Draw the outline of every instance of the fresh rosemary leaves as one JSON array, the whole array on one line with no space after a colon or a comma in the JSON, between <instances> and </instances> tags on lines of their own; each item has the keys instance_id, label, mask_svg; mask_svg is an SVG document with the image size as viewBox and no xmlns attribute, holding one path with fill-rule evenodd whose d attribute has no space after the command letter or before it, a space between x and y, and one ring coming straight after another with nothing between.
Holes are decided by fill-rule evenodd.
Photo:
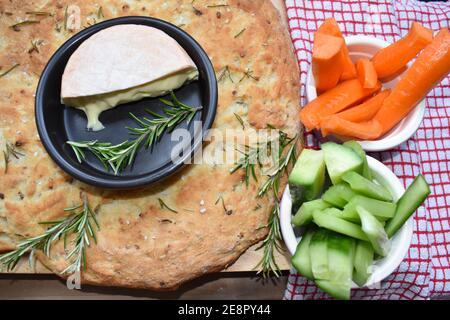
<instances>
[{"instance_id":1,"label":"fresh rosemary leaves","mask_svg":"<svg viewBox=\"0 0 450 320\"><path fill-rule=\"evenodd\" d=\"M165 209L170 211L174 213L178 213L178 211L170 207L160 198L158 198L158 203L159 201L160 207L161 209Z\"/></svg>"},{"instance_id":2,"label":"fresh rosemary leaves","mask_svg":"<svg viewBox=\"0 0 450 320\"><path fill-rule=\"evenodd\" d=\"M234 83L234 81L231 75L231 72L229 66L225 66L220 72L220 73L217 78L217 80L219 83L223 81L223 80L227 78L233 83Z\"/></svg>"},{"instance_id":3,"label":"fresh rosemary leaves","mask_svg":"<svg viewBox=\"0 0 450 320\"><path fill-rule=\"evenodd\" d=\"M0 78L7 75L9 73L19 66L20 64L17 63L15 64L8 69L2 73L0 73Z\"/></svg>"},{"instance_id":4,"label":"fresh rosemary leaves","mask_svg":"<svg viewBox=\"0 0 450 320\"><path fill-rule=\"evenodd\" d=\"M235 113L234 114L235 117L241 125L242 129L245 130L245 124L242 118L239 114Z\"/></svg>"},{"instance_id":5,"label":"fresh rosemary leaves","mask_svg":"<svg viewBox=\"0 0 450 320\"><path fill-rule=\"evenodd\" d=\"M221 196L216 200L215 205L218 205L220 201L221 202L223 209L226 215L231 215L233 214L233 210L227 208L227 206L226 206L224 198Z\"/></svg>"},{"instance_id":6,"label":"fresh rosemary leaves","mask_svg":"<svg viewBox=\"0 0 450 320\"><path fill-rule=\"evenodd\" d=\"M255 269L259 269L258 274L262 274L264 278L268 278L273 273L276 277L280 277L280 269L276 262L275 253L276 251L281 252L281 244L280 246L281 238L280 223L279 219L280 209L279 203L277 198L275 205L273 207L269 217L268 224L263 227L267 227L269 231L268 234L261 244L257 249L258 250L263 249L263 256L259 263L255 267Z\"/></svg>"},{"instance_id":7,"label":"fresh rosemary leaves","mask_svg":"<svg viewBox=\"0 0 450 320\"><path fill-rule=\"evenodd\" d=\"M280 145L279 152L280 150L277 161L277 166L273 169L268 178L260 188L258 192L258 196L261 197L271 190L272 190L275 198L278 198L279 192L279 187L281 178L284 174L288 174L288 168L290 163L295 163L296 159L296 147L298 139L296 135L294 138L289 138L286 133L280 131L279 141Z\"/></svg>"},{"instance_id":8,"label":"fresh rosemary leaves","mask_svg":"<svg viewBox=\"0 0 450 320\"><path fill-rule=\"evenodd\" d=\"M16 145L9 143L11 142L6 142L5 149L3 152L4 158L4 173L7 173L8 169L8 165L12 156L17 159L18 159L22 156L24 156L24 154L17 149Z\"/></svg>"},{"instance_id":9,"label":"fresh rosemary leaves","mask_svg":"<svg viewBox=\"0 0 450 320\"><path fill-rule=\"evenodd\" d=\"M235 39L242 35L246 30L246 28L244 28L241 30L236 34L234 36Z\"/></svg>"},{"instance_id":10,"label":"fresh rosemary leaves","mask_svg":"<svg viewBox=\"0 0 450 320\"><path fill-rule=\"evenodd\" d=\"M28 12L24 12L29 15L30 15L46 17L50 17L54 16L54 13L50 12L42 11L26 11Z\"/></svg>"},{"instance_id":11,"label":"fresh rosemary leaves","mask_svg":"<svg viewBox=\"0 0 450 320\"><path fill-rule=\"evenodd\" d=\"M234 168L229 172L232 174L241 169L245 171L244 180L247 187L250 182L250 178L254 177L253 178L256 182L258 181L256 173L256 167L257 163L261 168L262 165L260 161L260 155L266 152L269 142L264 144L258 144L257 146L253 147L245 145L245 151L237 150L243 154L243 157L239 159Z\"/></svg>"},{"instance_id":12,"label":"fresh rosemary leaves","mask_svg":"<svg viewBox=\"0 0 450 320\"><path fill-rule=\"evenodd\" d=\"M91 238L96 242L95 228L99 231L99 225L95 217L95 213L90 209L88 202L86 195L82 204L74 207L65 209L70 214L64 219L56 221L43 222L41 224L50 226L42 235L25 239L19 243L14 251L8 252L0 255L0 270L3 266L8 271L13 270L23 255L29 252L29 259L30 265L33 265L35 250L41 250L49 257L52 245L56 240L64 239L64 245L65 251L68 247L68 237L74 235L70 242L73 247L67 252L65 258L71 263L62 272L62 274L72 274L86 268L86 249L91 245Z\"/></svg>"},{"instance_id":13,"label":"fresh rosemary leaves","mask_svg":"<svg viewBox=\"0 0 450 320\"><path fill-rule=\"evenodd\" d=\"M102 163L106 169L111 168L116 175L128 166L132 165L141 146L143 145L148 149L161 138L165 132L170 132L178 125L184 121L190 123L195 115L202 108L195 108L187 105L178 100L178 99L172 91L171 95L172 101L161 99L159 100L167 106L164 109L164 115L156 113L150 110L145 110L154 117L152 119L145 117L141 119L130 113L130 116L141 126L137 128L127 128L130 134L137 138L130 141L128 140L116 145L106 142L91 141L81 142L68 141L67 143L71 146L79 162L82 163L85 158L85 150L89 151L95 155Z\"/></svg>"},{"instance_id":14,"label":"fresh rosemary leaves","mask_svg":"<svg viewBox=\"0 0 450 320\"><path fill-rule=\"evenodd\" d=\"M269 194L271 190L275 199L275 203L271 212L268 223L264 228L268 228L268 234L261 246L257 249L263 249L263 256L261 260L255 268L259 268L259 272L266 278L272 273L277 277L281 274L275 259L275 252L281 250L280 242L281 238L279 220L279 191L280 181L282 177L287 171L290 164L295 162L296 158L296 147L298 140L297 136L290 138L284 131L279 131L279 143L278 154L272 154L276 161L276 165L271 169L267 179L258 189L258 197L262 197ZM256 167L262 168L260 157L268 152L277 152L271 149L272 140L267 142L258 144L254 146L245 146L245 150L242 157L231 171L231 173L241 170L245 171L244 180L248 187L251 178L257 183Z\"/></svg>"}]
</instances>

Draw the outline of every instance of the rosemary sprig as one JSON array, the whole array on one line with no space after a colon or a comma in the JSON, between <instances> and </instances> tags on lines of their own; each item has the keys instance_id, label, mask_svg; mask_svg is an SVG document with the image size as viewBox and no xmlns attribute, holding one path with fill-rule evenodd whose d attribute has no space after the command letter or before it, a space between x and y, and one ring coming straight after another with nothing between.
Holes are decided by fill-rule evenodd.
<instances>
[{"instance_id":1,"label":"rosemary sprig","mask_svg":"<svg viewBox=\"0 0 450 320\"><path fill-rule=\"evenodd\" d=\"M72 148L79 162L82 163L85 158L85 150L90 151L99 159L106 169L111 168L116 175L126 167L133 163L139 150L143 144L146 150L159 140L166 131L171 132L177 125L186 120L189 124L195 115L201 108L195 108L187 105L178 100L178 99L172 91L171 95L172 101L161 99L159 100L167 106L163 109L164 115L159 114L147 109L146 112L153 116L152 119L145 117L140 119L130 112L130 116L138 123L140 127L136 128L127 127L130 134L136 137L136 140L127 141L114 145L108 142L89 141L85 142L79 142L69 141L67 142Z\"/></svg>"},{"instance_id":2,"label":"rosemary sprig","mask_svg":"<svg viewBox=\"0 0 450 320\"><path fill-rule=\"evenodd\" d=\"M160 198L158 198L158 199L160 206L161 209L166 209L174 213L178 213L178 211L170 207Z\"/></svg>"},{"instance_id":3,"label":"rosemary sprig","mask_svg":"<svg viewBox=\"0 0 450 320\"><path fill-rule=\"evenodd\" d=\"M74 246L70 251L66 252L65 259L70 262L67 268L62 271L62 274L70 274L86 268L86 248L90 246L92 238L96 244L95 226L99 231L99 226L94 213L90 208L86 196L84 196L83 203L75 207L64 209L71 214L64 219L56 221L42 222L41 224L50 226L42 235L25 239L19 243L14 251L8 252L0 255L0 267L6 268L7 271L13 270L23 255L29 252L29 259L30 265L33 265L34 258L36 250L42 250L46 256L50 256L51 247L54 242L62 238L64 239L64 249L67 250L68 238L71 234L76 236L70 243Z\"/></svg>"},{"instance_id":4,"label":"rosemary sprig","mask_svg":"<svg viewBox=\"0 0 450 320\"><path fill-rule=\"evenodd\" d=\"M65 31L67 31L68 27L67 22L68 24L68 6L65 7L63 22L63 26Z\"/></svg>"},{"instance_id":5,"label":"rosemary sprig","mask_svg":"<svg viewBox=\"0 0 450 320\"><path fill-rule=\"evenodd\" d=\"M269 231L267 236L258 250L263 249L263 256L261 260L255 268L259 268L259 272L266 278L272 273L277 277L281 274L275 259L275 251L281 251L280 241L281 237L280 233L279 216L279 189L281 178L287 171L290 164L296 161L296 148L298 137L290 138L284 131L279 131L279 145L278 154L272 154L276 161L276 166L272 168L271 172L266 180L258 190L258 198L267 195L272 189L275 202L270 215L268 224L262 228L268 228ZM245 171L244 179L247 185L252 177L256 183L258 180L255 172L257 166L261 169L260 155L266 154L267 151L276 152L270 148L273 141L266 141L268 142L256 144L256 146L245 146L245 150L242 157L231 171L233 173L241 169Z\"/></svg>"},{"instance_id":6,"label":"rosemary sprig","mask_svg":"<svg viewBox=\"0 0 450 320\"><path fill-rule=\"evenodd\" d=\"M102 6L100 6L97 11L97 18L100 19L104 18L104 15Z\"/></svg>"},{"instance_id":7,"label":"rosemary sprig","mask_svg":"<svg viewBox=\"0 0 450 320\"><path fill-rule=\"evenodd\" d=\"M19 22L10 26L13 30L18 32L18 31L22 30L20 28L23 26L28 25L41 23L40 22L39 20L25 20L20 22Z\"/></svg>"},{"instance_id":8,"label":"rosemary sprig","mask_svg":"<svg viewBox=\"0 0 450 320\"><path fill-rule=\"evenodd\" d=\"M29 54L34 53L32 52L40 53L38 46L42 45L43 41L42 39L34 39L32 40L31 41L31 46L29 50L28 51Z\"/></svg>"},{"instance_id":9,"label":"rosemary sprig","mask_svg":"<svg viewBox=\"0 0 450 320\"><path fill-rule=\"evenodd\" d=\"M257 82L259 81L259 78L254 76L253 74L253 70L247 68L243 75L239 81L239 83L248 78L248 79L252 79Z\"/></svg>"},{"instance_id":10,"label":"rosemary sprig","mask_svg":"<svg viewBox=\"0 0 450 320\"><path fill-rule=\"evenodd\" d=\"M280 131L280 137L279 139L280 143L278 165L272 171L269 177L259 189L258 196L261 197L265 195L268 191L272 190L275 198L278 198L280 181L283 174L288 174L288 168L290 163L295 163L296 159L296 147L298 139L296 135L294 138L289 138L286 133ZM286 148L288 148L288 152L284 153Z\"/></svg>"},{"instance_id":11,"label":"rosemary sprig","mask_svg":"<svg viewBox=\"0 0 450 320\"><path fill-rule=\"evenodd\" d=\"M222 82L227 76L231 82L234 83L234 81L231 75L231 72L229 66L225 66L220 72L220 73L217 80L218 82Z\"/></svg>"},{"instance_id":12,"label":"rosemary sprig","mask_svg":"<svg viewBox=\"0 0 450 320\"><path fill-rule=\"evenodd\" d=\"M220 201L222 204L223 209L226 215L231 215L233 214L233 210L229 209L227 209L227 205L226 207L225 201L223 197L224 196L218 196L220 197L216 200L215 205L218 205Z\"/></svg>"},{"instance_id":13,"label":"rosemary sprig","mask_svg":"<svg viewBox=\"0 0 450 320\"><path fill-rule=\"evenodd\" d=\"M223 4L218 4L208 5L205 7L210 8L215 8L228 7L229 5L225 3Z\"/></svg>"},{"instance_id":14,"label":"rosemary sprig","mask_svg":"<svg viewBox=\"0 0 450 320\"><path fill-rule=\"evenodd\" d=\"M245 171L244 180L247 186L249 186L251 176L256 182L258 181L256 173L256 165L262 166L260 159L260 155L266 150L259 143L256 147L252 147L248 145L244 145L245 151L236 150L242 153L243 157L239 159L234 168L230 170L231 175L241 169ZM263 146L266 148L268 143Z\"/></svg>"},{"instance_id":15,"label":"rosemary sprig","mask_svg":"<svg viewBox=\"0 0 450 320\"><path fill-rule=\"evenodd\" d=\"M50 16L48 17L54 16L54 13L50 12L40 11L26 11L28 12L24 12L29 15L42 16Z\"/></svg>"},{"instance_id":16,"label":"rosemary sprig","mask_svg":"<svg viewBox=\"0 0 450 320\"><path fill-rule=\"evenodd\" d=\"M235 35L234 37L235 39L242 35L246 30L246 28L244 28L236 34Z\"/></svg>"},{"instance_id":17,"label":"rosemary sprig","mask_svg":"<svg viewBox=\"0 0 450 320\"><path fill-rule=\"evenodd\" d=\"M4 161L5 165L4 172L6 174L8 170L8 165L12 156L17 159L24 155L23 153L19 151L15 145L8 142L6 142L5 149L3 152L4 157Z\"/></svg>"},{"instance_id":18,"label":"rosemary sprig","mask_svg":"<svg viewBox=\"0 0 450 320\"><path fill-rule=\"evenodd\" d=\"M8 69L2 73L0 74L0 78L6 75L12 71L21 64L17 63L15 64Z\"/></svg>"},{"instance_id":19,"label":"rosemary sprig","mask_svg":"<svg viewBox=\"0 0 450 320\"><path fill-rule=\"evenodd\" d=\"M268 228L268 234L260 246L255 250L259 250L263 249L263 257L255 267L255 269L259 269L258 274L262 274L263 278L268 278L273 273L277 277L281 275L280 269L276 261L275 254L276 251L280 252L282 250L280 245L281 241L281 236L279 220L280 208L279 204L277 200L271 212L268 223L268 224L262 228Z\"/></svg>"},{"instance_id":20,"label":"rosemary sprig","mask_svg":"<svg viewBox=\"0 0 450 320\"><path fill-rule=\"evenodd\" d=\"M236 113L234 113L234 115L238 121L241 125L243 130L245 130L245 125L244 121L240 115Z\"/></svg>"}]
</instances>

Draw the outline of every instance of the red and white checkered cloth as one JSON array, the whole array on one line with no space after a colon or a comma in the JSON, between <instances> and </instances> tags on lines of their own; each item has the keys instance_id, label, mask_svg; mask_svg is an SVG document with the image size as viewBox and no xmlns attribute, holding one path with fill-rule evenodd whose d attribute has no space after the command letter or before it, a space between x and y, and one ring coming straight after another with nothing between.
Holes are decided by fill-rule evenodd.
<instances>
[{"instance_id":1,"label":"red and white checkered cloth","mask_svg":"<svg viewBox=\"0 0 450 320\"><path fill-rule=\"evenodd\" d=\"M409 185L417 174L422 173L431 186L432 193L416 214L413 240L408 254L400 266L393 274L383 281L378 289L362 289L354 290L352 295L353 299L427 299L438 296L450 295L450 135L449 127L450 111L450 79L448 75L428 96L426 100L427 109L423 123L415 135L408 141L393 150L372 154L392 169L405 185ZM358 34L371 35L393 42L407 33L412 22L417 21L434 30L449 27L450 17L450 2L421 2L413 0L381 1L362 0L330 1L286 0L290 31L301 70L301 82L302 102L305 103L305 81L311 58L311 52L314 32L325 18L332 17L336 19L345 35L354 35ZM293 271L289 277L284 299L325 299L329 297L320 291L314 284ZM318 145L312 134L306 133L306 143L310 146Z\"/></svg>"}]
</instances>

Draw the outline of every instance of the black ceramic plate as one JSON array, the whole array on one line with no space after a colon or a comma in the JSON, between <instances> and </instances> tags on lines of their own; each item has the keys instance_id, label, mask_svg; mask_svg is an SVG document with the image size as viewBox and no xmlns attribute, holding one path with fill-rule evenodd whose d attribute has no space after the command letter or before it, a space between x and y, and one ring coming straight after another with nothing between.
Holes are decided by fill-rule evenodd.
<instances>
[{"instance_id":1,"label":"black ceramic plate","mask_svg":"<svg viewBox=\"0 0 450 320\"><path fill-rule=\"evenodd\" d=\"M165 178L183 166L186 158L191 157L202 144L203 139L194 139L194 121L201 121L204 136L214 121L217 104L217 83L213 67L207 55L198 43L184 31L164 21L147 17L122 17L97 24L80 32L64 43L52 57L44 70L38 85L35 104L36 123L42 143L55 162L65 171L77 179L94 186L116 189L126 189L144 186ZM86 161L80 164L67 141L87 141L96 140L104 142L119 143L131 138L126 128L128 126L137 127L137 123L129 117L129 111L138 116L149 115L143 110L147 108L162 114L163 104L156 97L122 105L102 113L100 119L106 128L98 133L86 130L86 115L81 111L61 104L60 93L62 75L69 58L81 43L100 30L119 24L137 24L155 27L165 32L177 41L186 51L198 67L200 75L199 80L184 86L175 92L178 99L187 104L196 107L203 106L202 111L197 113L190 125L181 124L176 128L186 128L191 132L192 140L187 142L191 152L186 154L176 162L171 161L171 151L179 141L171 141L170 134L166 133L151 149L141 148L133 165L116 175L111 170L108 172L94 156L87 152Z\"/></svg>"}]
</instances>

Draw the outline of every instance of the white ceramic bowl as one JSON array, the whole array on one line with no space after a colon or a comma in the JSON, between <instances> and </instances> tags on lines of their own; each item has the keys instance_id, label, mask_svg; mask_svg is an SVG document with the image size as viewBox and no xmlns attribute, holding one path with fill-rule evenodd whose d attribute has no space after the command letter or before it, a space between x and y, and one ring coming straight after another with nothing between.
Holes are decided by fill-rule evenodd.
<instances>
[{"instance_id":1,"label":"white ceramic bowl","mask_svg":"<svg viewBox=\"0 0 450 320\"><path fill-rule=\"evenodd\" d=\"M391 274L400 264L406 255L411 243L413 232L413 218L411 217L397 233L391 239L392 243L390 252L387 256L374 262L373 272L365 286L372 286L378 283ZM302 237L297 238L295 232L294 228L291 223L292 215L291 216L292 201L288 185L283 195L280 212L280 225L284 241L291 255L294 254L298 243ZM390 169L377 160L371 157L367 157L369 166L373 173L375 180L390 190L395 200L399 199L403 194L406 191L400 181ZM352 287L357 288L356 283Z\"/></svg>"},{"instance_id":2,"label":"white ceramic bowl","mask_svg":"<svg viewBox=\"0 0 450 320\"><path fill-rule=\"evenodd\" d=\"M394 128L380 139L371 141L359 141L365 151L382 151L391 149L408 140L418 129L423 119L425 111L425 100L423 100ZM355 62L361 58L372 58L375 53L380 49L389 46L388 42L373 37L365 36L350 36L345 38L346 43L349 50L351 59ZM306 94L308 102L314 100L317 96L314 79L311 67L307 75L306 90ZM393 80L383 84L383 88L393 88L398 81L399 77L398 77Z\"/></svg>"}]
</instances>

